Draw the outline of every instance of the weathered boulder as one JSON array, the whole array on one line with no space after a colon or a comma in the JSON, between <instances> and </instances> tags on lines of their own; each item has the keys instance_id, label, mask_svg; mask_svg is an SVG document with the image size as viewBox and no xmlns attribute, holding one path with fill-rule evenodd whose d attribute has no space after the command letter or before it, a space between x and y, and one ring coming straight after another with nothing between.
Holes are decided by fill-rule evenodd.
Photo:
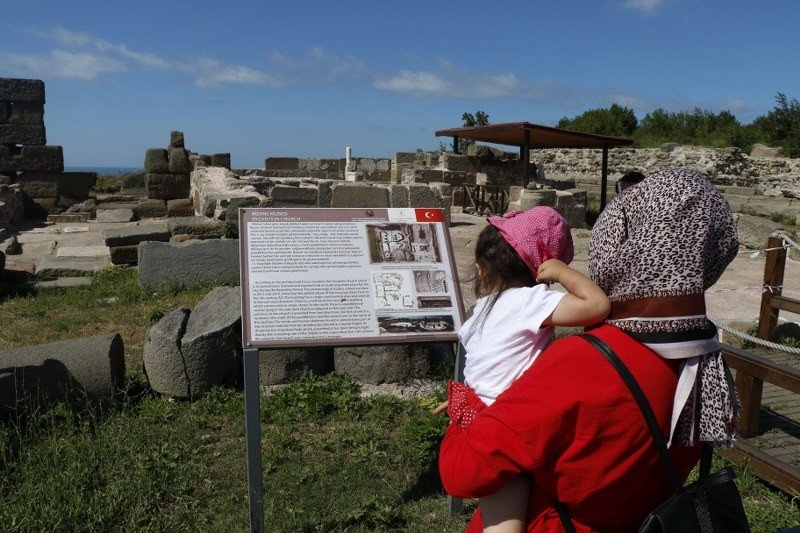
<instances>
[{"instance_id":1,"label":"weathered boulder","mask_svg":"<svg viewBox=\"0 0 800 533\"><path fill-rule=\"evenodd\" d=\"M152 388L157 392L176 398L195 399L206 393L214 386L221 385L238 387L241 383L241 357L242 353L241 336L241 308L240 289L236 287L217 287L207 294L192 311L184 307L174 310L149 329L145 339L143 356L146 372Z\"/></svg>"},{"instance_id":2,"label":"weathered boulder","mask_svg":"<svg viewBox=\"0 0 800 533\"><path fill-rule=\"evenodd\" d=\"M16 223L20 221L25 217L24 196L19 187L15 186L5 185L0 184L0 223Z\"/></svg>"},{"instance_id":3,"label":"weathered boulder","mask_svg":"<svg viewBox=\"0 0 800 533\"><path fill-rule=\"evenodd\" d=\"M181 339L185 331L187 322L191 311L185 307L180 307L165 315L155 324L149 328L146 334L143 346L143 359L144 369L151 387L154 391L168 396L180 398L191 398L191 388L181 350Z\"/></svg>"},{"instance_id":4,"label":"weathered boulder","mask_svg":"<svg viewBox=\"0 0 800 533\"><path fill-rule=\"evenodd\" d=\"M118 333L61 341L42 345L30 346L0 351L0 409L15 408L27 402L46 402L63 400L74 401L92 400L105 404L113 403L117 399L124 385L125 369L123 341Z\"/></svg>"},{"instance_id":5,"label":"weathered boulder","mask_svg":"<svg viewBox=\"0 0 800 533\"><path fill-rule=\"evenodd\" d=\"M777 147L769 147L763 144L755 143L751 150L750 157L783 157L783 148L779 146Z\"/></svg>"}]
</instances>

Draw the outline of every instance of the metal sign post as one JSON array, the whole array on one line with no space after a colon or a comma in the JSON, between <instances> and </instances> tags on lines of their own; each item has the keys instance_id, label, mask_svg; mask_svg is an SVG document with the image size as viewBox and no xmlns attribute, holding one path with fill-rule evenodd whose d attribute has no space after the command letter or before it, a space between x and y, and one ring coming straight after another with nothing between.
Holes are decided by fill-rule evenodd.
<instances>
[{"instance_id":1,"label":"metal sign post","mask_svg":"<svg viewBox=\"0 0 800 533\"><path fill-rule=\"evenodd\" d=\"M259 368L258 361L258 349L250 347L243 350L244 368L244 379L246 438L250 532L255 533L262 533L264 529L261 444Z\"/></svg>"},{"instance_id":2,"label":"metal sign post","mask_svg":"<svg viewBox=\"0 0 800 533\"><path fill-rule=\"evenodd\" d=\"M240 250L240 274L242 294L242 325L249 509L251 531L261 533L264 529L258 348L379 345L398 343L454 342L464 319L463 303L445 213L439 208L320 209L316 208L241 208L239 212ZM456 379L462 379L463 353L456 349ZM453 513L461 506L461 500L449 498L449 507Z\"/></svg>"}]
</instances>

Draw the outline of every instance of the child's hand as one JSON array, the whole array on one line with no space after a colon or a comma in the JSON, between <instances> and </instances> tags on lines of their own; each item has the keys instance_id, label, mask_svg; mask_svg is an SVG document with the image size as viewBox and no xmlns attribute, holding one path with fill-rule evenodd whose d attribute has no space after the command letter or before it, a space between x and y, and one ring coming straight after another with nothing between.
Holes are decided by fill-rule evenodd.
<instances>
[{"instance_id":1,"label":"child's hand","mask_svg":"<svg viewBox=\"0 0 800 533\"><path fill-rule=\"evenodd\" d=\"M562 273L570 268L563 261L556 259L549 259L549 260L542 262L537 271L536 281L550 283L555 282L559 282L559 279Z\"/></svg>"},{"instance_id":2,"label":"child's hand","mask_svg":"<svg viewBox=\"0 0 800 533\"><path fill-rule=\"evenodd\" d=\"M446 401L440 404L434 409L433 409L432 413L436 415L440 414L446 410L450 402Z\"/></svg>"}]
</instances>

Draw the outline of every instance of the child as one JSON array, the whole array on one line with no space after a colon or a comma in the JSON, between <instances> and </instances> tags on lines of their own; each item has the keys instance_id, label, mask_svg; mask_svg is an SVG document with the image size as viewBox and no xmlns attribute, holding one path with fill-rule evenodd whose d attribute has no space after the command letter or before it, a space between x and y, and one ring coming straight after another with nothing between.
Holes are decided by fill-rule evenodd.
<instances>
[{"instance_id":1,"label":"child","mask_svg":"<svg viewBox=\"0 0 800 533\"><path fill-rule=\"evenodd\" d=\"M476 262L475 291L478 298L472 317L458 330L459 339L465 349L464 383L450 382L447 401L433 411L438 414L446 408L451 420L464 431L480 410L489 405L531 366L553 336L552 326L582 326L596 324L608 315L610 308L609 300L600 288L587 278L566 265L573 259L573 244L569 228L565 220L552 208L541 206L523 212L517 211L488 219L489 224L481 233L476 244ZM525 527L530 485L529 480L520 476L493 494L479 500L486 532L522 532ZM558 282L570 293L566 294L547 288L550 282Z\"/></svg>"}]
</instances>

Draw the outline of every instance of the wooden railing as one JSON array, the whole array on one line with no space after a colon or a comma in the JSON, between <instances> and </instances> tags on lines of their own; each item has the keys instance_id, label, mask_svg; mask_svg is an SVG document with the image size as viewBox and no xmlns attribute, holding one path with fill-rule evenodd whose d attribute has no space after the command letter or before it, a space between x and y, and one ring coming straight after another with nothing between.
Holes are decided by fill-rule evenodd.
<instances>
[{"instance_id":1,"label":"wooden railing","mask_svg":"<svg viewBox=\"0 0 800 533\"><path fill-rule=\"evenodd\" d=\"M743 409L739 430L741 437L734 448L722 454L737 462L746 464L753 473L766 481L796 497L800 497L800 469L770 456L744 440L758 435L764 381L796 394L800 394L800 370L776 363L749 351L723 345L722 353L729 366L736 371L736 386L739 393ZM781 238L771 236L768 241L764 275L764 288L759 319L758 336L765 340L774 341L779 312L783 310L800 314L800 301L782 296L782 288L785 268L786 252Z\"/></svg>"},{"instance_id":2,"label":"wooden railing","mask_svg":"<svg viewBox=\"0 0 800 533\"><path fill-rule=\"evenodd\" d=\"M471 207L475 209L477 214L490 214L501 215L506 212L509 204L509 187L500 185L480 185L470 186L464 185L463 204L464 208Z\"/></svg>"}]
</instances>

